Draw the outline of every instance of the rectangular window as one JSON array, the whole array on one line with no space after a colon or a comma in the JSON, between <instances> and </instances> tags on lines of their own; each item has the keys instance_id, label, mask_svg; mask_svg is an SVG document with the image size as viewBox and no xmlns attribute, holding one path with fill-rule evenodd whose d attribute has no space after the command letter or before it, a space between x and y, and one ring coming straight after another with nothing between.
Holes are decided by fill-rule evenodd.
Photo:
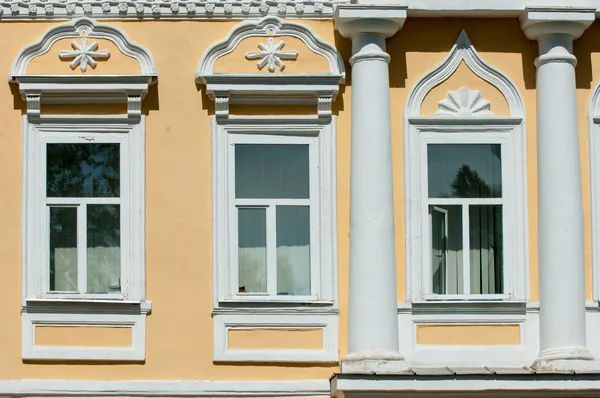
<instances>
[{"instance_id":1,"label":"rectangular window","mask_svg":"<svg viewBox=\"0 0 600 398\"><path fill-rule=\"evenodd\" d=\"M430 248L432 287L432 293L440 295L495 295L504 293L503 216L503 196L501 144L435 144L429 143L427 149L428 204L430 223Z\"/></svg>"},{"instance_id":2,"label":"rectangular window","mask_svg":"<svg viewBox=\"0 0 600 398\"><path fill-rule=\"evenodd\" d=\"M241 296L308 296L312 295L311 282L311 207L310 171L311 165L309 144L288 144L236 143L234 152L235 174L235 203L238 233L237 254L237 294Z\"/></svg>"},{"instance_id":3,"label":"rectangular window","mask_svg":"<svg viewBox=\"0 0 600 398\"><path fill-rule=\"evenodd\" d=\"M49 227L48 292L68 294L121 294L121 149L119 143L46 143L46 206L48 210Z\"/></svg>"}]
</instances>

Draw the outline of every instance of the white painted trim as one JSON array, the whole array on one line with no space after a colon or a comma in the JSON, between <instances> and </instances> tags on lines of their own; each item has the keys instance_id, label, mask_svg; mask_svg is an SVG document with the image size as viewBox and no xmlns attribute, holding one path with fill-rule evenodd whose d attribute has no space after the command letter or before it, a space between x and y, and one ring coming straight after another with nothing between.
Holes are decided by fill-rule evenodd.
<instances>
[{"instance_id":1,"label":"white painted trim","mask_svg":"<svg viewBox=\"0 0 600 398\"><path fill-rule=\"evenodd\" d=\"M219 122L213 116L212 121L213 202L213 292L215 351L214 361L309 362L337 362L338 327L337 300L337 224L336 201L336 118L325 120L298 118L268 118L256 117L225 119ZM317 267L319 277L315 279L319 284L309 297L302 301L300 297L261 296L256 298L248 297L240 298L232 287L236 271L232 268L232 256L230 237L235 226L232 222L233 199L230 194L234 175L233 161L230 146L235 142L250 140L255 141L304 142L315 139L316 152L310 156L317 164L311 177L311 195L318 195L311 199L311 206L318 207L318 223L311 219L311 224L319 227ZM261 328L266 324L280 327L284 325L295 325L301 328L314 328L316 324L324 328L324 350L259 350L251 352L238 352L228 349L226 343L226 327Z\"/></svg>"},{"instance_id":2,"label":"white painted trim","mask_svg":"<svg viewBox=\"0 0 600 398\"><path fill-rule=\"evenodd\" d=\"M113 120L82 116L74 117L67 120L30 118L26 114L23 118L23 256L22 290L23 354L25 359L61 359L84 360L108 359L121 360L144 360L145 317L151 308L146 301L145 264L145 116L130 120ZM98 142L120 142L121 149L121 298L114 300L92 300L84 301L63 296L50 299L46 289L47 257L45 173L45 142L79 142L92 136ZM38 321L83 325L97 323L99 319L107 325L113 320L118 327L125 320L135 325L133 349L99 349L95 348L61 349L38 348L33 345L33 337L28 331Z\"/></svg>"},{"instance_id":3,"label":"white painted trim","mask_svg":"<svg viewBox=\"0 0 600 398\"><path fill-rule=\"evenodd\" d=\"M249 381L167 380L103 381L71 380L0 380L0 396L18 396L22 397L33 396L39 397L62 396L78 397L89 396L105 397L117 395L121 397L147 396L162 397L172 396L211 397L303 397L328 398L330 389L329 380Z\"/></svg>"},{"instance_id":4,"label":"white painted trim","mask_svg":"<svg viewBox=\"0 0 600 398\"><path fill-rule=\"evenodd\" d=\"M514 236L513 246L510 250L511 256L505 258L505 268L512 268L505 285L511 299L522 301L528 297L528 245L526 151L525 117L524 102L516 87L509 78L485 62L473 47L465 31L463 30L448 55L441 64L423 76L411 90L405 109L404 140L405 155L406 225L407 249L406 253L407 269L407 300L422 300L424 295L422 275L423 267L427 267L423 259L424 241L429 235L423 231L423 201L427 200L424 183L422 149L424 136L436 136L444 142L493 142L503 142L503 180L513 185L511 192L503 191L503 197L506 201L505 218L511 219L505 225L505 236ZM421 105L426 95L434 88L450 77L463 61L476 75L498 88L507 100L511 117L497 117L492 115L467 117L460 114L428 117L420 116Z\"/></svg>"},{"instance_id":5,"label":"white painted trim","mask_svg":"<svg viewBox=\"0 0 600 398\"><path fill-rule=\"evenodd\" d=\"M591 95L588 107L588 126L589 142L591 199L592 223L592 259L593 293L593 300L600 300L600 183L597 178L600 178L600 136L599 138L600 130L600 81L594 88Z\"/></svg>"},{"instance_id":6,"label":"white painted trim","mask_svg":"<svg viewBox=\"0 0 600 398\"><path fill-rule=\"evenodd\" d=\"M301 315L297 314L277 315L271 315L246 313L235 315L218 315L214 317L214 362L244 362L313 363L338 363L338 314L320 314ZM309 330L322 330L322 349L231 349L228 345L228 331L233 330L258 330L256 329Z\"/></svg>"},{"instance_id":7,"label":"white painted trim","mask_svg":"<svg viewBox=\"0 0 600 398\"><path fill-rule=\"evenodd\" d=\"M115 26L99 23L92 19L87 17L83 17L72 21L50 27L37 42L31 44L25 47L20 51L12 65L10 71L10 78L26 75L26 69L32 59L48 52L54 43L63 38L80 38L84 32L88 38L97 38L106 39L114 43L122 53L137 60L141 68L141 75L148 76L157 76L158 73L155 62L150 51L143 47L132 42L123 30Z\"/></svg>"},{"instance_id":8,"label":"white painted trim","mask_svg":"<svg viewBox=\"0 0 600 398\"><path fill-rule=\"evenodd\" d=\"M145 326L146 318L145 314L132 315L128 314L72 314L22 313L22 358L26 360L99 360L124 361L145 361ZM83 346L40 346L35 344L35 329L38 326L75 327L126 327L132 329L132 345L128 347L111 347L101 346L97 347Z\"/></svg>"},{"instance_id":9,"label":"white painted trim","mask_svg":"<svg viewBox=\"0 0 600 398\"><path fill-rule=\"evenodd\" d=\"M207 96L216 102L216 115L227 117L229 103L278 104L317 104L319 116L331 117L331 105L338 93L339 85L344 83L345 72L343 59L335 46L320 39L314 31L302 24L286 21L275 16L268 16L260 20L243 22L234 27L224 39L215 43L203 53L196 70L196 83L206 85ZM291 36L300 40L314 53L321 56L327 60L330 70L326 73L305 73L297 74L279 73L226 74L214 72L214 64L221 57L234 51L241 41L249 37L271 37L268 32L272 32L272 37ZM239 62L252 62L242 58Z\"/></svg>"}]
</instances>

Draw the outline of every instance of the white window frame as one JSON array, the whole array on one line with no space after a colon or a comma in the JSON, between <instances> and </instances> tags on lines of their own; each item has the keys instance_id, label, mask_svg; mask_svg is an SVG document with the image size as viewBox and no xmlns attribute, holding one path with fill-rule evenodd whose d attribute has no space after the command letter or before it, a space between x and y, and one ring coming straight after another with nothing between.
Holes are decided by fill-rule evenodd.
<instances>
[{"instance_id":1,"label":"white window frame","mask_svg":"<svg viewBox=\"0 0 600 398\"><path fill-rule=\"evenodd\" d=\"M213 226L214 248L213 262L214 302L215 308L227 303L287 303L291 305L300 303L335 304L337 275L335 192L335 118L326 121L294 119L271 120L267 118L242 121L233 119L218 122L213 117L213 187L215 194L213 204ZM237 207L241 205L258 206L271 205L282 202L309 205L311 225L311 294L307 296L288 296L272 294L238 294L237 242ZM236 199L234 194L235 174L235 145L244 143L259 144L309 144L310 199ZM273 279L276 263L270 268L271 284L277 281ZM267 221L267 229L275 228L273 216L271 222Z\"/></svg>"},{"instance_id":2,"label":"white window frame","mask_svg":"<svg viewBox=\"0 0 600 398\"><path fill-rule=\"evenodd\" d=\"M492 301L525 300L527 292L526 240L524 232L526 228L524 190L526 180L522 142L521 120L517 118L454 119L419 117L410 119L409 127L410 141L406 144L413 145L411 150L406 150L407 173L411 173L407 187L407 211L411 215L407 217L408 245L407 257L409 276L408 292L411 301ZM502 198L489 200L474 199L478 202L487 201L503 205L503 245L504 249L503 280L504 292L500 294L447 294L441 295L432 293L431 257L431 229L428 210L430 203L428 192L427 151L427 144L501 144L502 164ZM462 203L465 199L447 199L448 204ZM438 204L440 199L432 199Z\"/></svg>"},{"instance_id":3,"label":"white window frame","mask_svg":"<svg viewBox=\"0 0 600 398\"><path fill-rule=\"evenodd\" d=\"M24 116L24 173L25 177L24 192L25 203L24 244L24 305L33 300L58 301L104 300L117 301L140 302L145 300L145 223L144 219L145 205L145 167L144 118L135 123L117 122L104 122L81 119L76 119L71 122L60 121L56 122L48 121L32 123ZM76 202L103 203L119 203L121 223L121 293L94 294L80 293L49 293L49 270L48 203L76 205ZM46 198L46 144L51 143L120 143L120 198ZM78 217L79 224L85 220Z\"/></svg>"}]
</instances>

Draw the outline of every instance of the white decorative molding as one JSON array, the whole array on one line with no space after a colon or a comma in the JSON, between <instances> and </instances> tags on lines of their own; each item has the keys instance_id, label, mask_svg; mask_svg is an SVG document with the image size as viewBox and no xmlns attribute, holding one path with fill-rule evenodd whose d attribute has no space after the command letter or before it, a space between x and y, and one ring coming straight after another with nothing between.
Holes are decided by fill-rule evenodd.
<instances>
[{"instance_id":1,"label":"white decorative molding","mask_svg":"<svg viewBox=\"0 0 600 398\"><path fill-rule=\"evenodd\" d=\"M336 134L335 117L324 120L319 118L249 117L220 120L215 116L212 123L213 221L213 315L215 339L214 356L215 361L301 362L336 362L338 353L337 260L336 167ZM314 238L317 243L311 246L311 252L315 255L311 270L311 294L315 295L309 297L287 296L238 296L235 282L235 268L230 237L235 227L231 224L232 212L233 161L231 149L235 142L258 142L297 143L310 144L315 152L310 162L316 162L310 178L313 183L311 191L315 193L310 206L315 206L316 212ZM231 350L227 344L227 328L259 328L267 326L279 328L323 329L323 348L318 350Z\"/></svg>"},{"instance_id":2,"label":"white decorative molding","mask_svg":"<svg viewBox=\"0 0 600 398\"><path fill-rule=\"evenodd\" d=\"M235 314L214 314L214 362L268 362L291 363L338 363L338 313L324 314L264 314L248 312ZM275 330L280 329L284 334L286 330L322 330L322 345L321 349L231 349L228 344L228 336L230 331L241 330L260 330L262 329Z\"/></svg>"},{"instance_id":3,"label":"white decorative molding","mask_svg":"<svg viewBox=\"0 0 600 398\"><path fill-rule=\"evenodd\" d=\"M108 59L110 56L110 52L106 50L98 50L98 42L88 43L87 37L82 37L80 44L75 41L71 43L73 50L60 50L59 55L60 59L73 59L72 63L69 65L72 69L76 69L79 65L81 71L85 72L87 69L88 64L93 68L97 66L96 58L101 59Z\"/></svg>"},{"instance_id":4,"label":"white decorative molding","mask_svg":"<svg viewBox=\"0 0 600 398\"><path fill-rule=\"evenodd\" d=\"M102 397L117 395L121 397L159 396L220 397L268 397L329 398L330 385L327 379L311 380L255 381L246 380L234 381L182 380L93 381L89 380L0 380L0 396L37 397L41 396Z\"/></svg>"},{"instance_id":5,"label":"white decorative molding","mask_svg":"<svg viewBox=\"0 0 600 398\"><path fill-rule=\"evenodd\" d=\"M588 123L589 145L590 167L591 200L592 220L592 265L593 287L593 300L600 300L600 182L596 180L600 177L600 82L595 85L591 95L588 107Z\"/></svg>"},{"instance_id":6,"label":"white decorative molding","mask_svg":"<svg viewBox=\"0 0 600 398\"><path fill-rule=\"evenodd\" d=\"M122 30L116 27L99 23L87 17L50 27L44 34L40 40L25 47L20 51L12 65L10 72L10 82L18 84L21 97L29 102L28 98L39 97L42 103L92 103L131 102L128 97L139 97L143 99L147 92L149 86L157 81L157 68L151 53L146 49L132 42ZM87 64L93 66L95 62L94 58L105 58L109 56L109 52L97 51L94 43L88 46L87 41L91 39L105 39L114 43L122 53L135 59L140 64L140 73L136 75L63 75L41 74L31 75L27 73L27 68L32 59L47 53L58 40L67 38L81 39L82 43L79 49L72 42L77 51L60 51L60 58L76 57L71 67L81 66L82 72L87 68ZM34 107L27 107L30 115L39 114L39 110Z\"/></svg>"},{"instance_id":7,"label":"white decorative molding","mask_svg":"<svg viewBox=\"0 0 600 398\"><path fill-rule=\"evenodd\" d=\"M261 51L249 52L246 55L246 59L251 60L259 59L260 60L257 64L258 69L261 70L266 65L268 69L272 74L277 66L281 72L285 69L285 65L281 60L296 60L298 56L297 51L281 50L285 45L285 41L280 40L276 45L273 38L269 37L267 40L267 46L260 42L258 46Z\"/></svg>"},{"instance_id":8,"label":"white decorative molding","mask_svg":"<svg viewBox=\"0 0 600 398\"><path fill-rule=\"evenodd\" d=\"M482 98L482 94L476 90L470 90L464 87L456 91L450 91L445 99L439 102L439 109L435 116L469 117L472 116L494 116L490 109L490 102Z\"/></svg>"},{"instance_id":9,"label":"white decorative molding","mask_svg":"<svg viewBox=\"0 0 600 398\"><path fill-rule=\"evenodd\" d=\"M422 196L427 192L423 187L424 169L422 147L424 141L433 140L452 142L457 139L475 142L480 138L503 144L503 177L510 188L510 192L503 189L503 198L507 198L509 204L506 210L510 220L506 225L505 235L511 240L510 255L505 256L506 290L510 293L494 299L523 301L527 299L529 289L528 252L527 197L525 112L523 99L513 82L503 73L486 63L479 55L463 30L447 56L440 65L424 75L411 90L405 108L404 136L406 207L407 218L406 223L407 248L406 253L407 275L407 300L424 300L423 282L424 257L424 245L429 235ZM475 74L498 89L507 101L510 113L508 117L495 116L489 111L485 102L474 92L459 90L458 100L442 101L444 112L432 117L420 116L421 104L429 92L450 77L462 62ZM471 110L467 111L460 106L452 105L457 113L448 112L452 102L468 104L472 100Z\"/></svg>"},{"instance_id":10,"label":"white decorative molding","mask_svg":"<svg viewBox=\"0 0 600 398\"><path fill-rule=\"evenodd\" d=\"M23 116L23 245L22 298L21 296L23 358L41 360L145 360L145 318L152 308L146 298L145 239L145 142L145 117L128 118L122 114L120 118L77 115L32 117L30 114ZM121 254L120 293L113 295L77 295L48 294L48 263L47 210L45 189L46 157L46 144L50 142L62 142L83 143L91 141L118 143L122 147L120 155L122 166L120 197L121 225ZM121 327L129 325L133 328L133 344L130 348L106 347L40 347L35 345L34 327L38 324L72 326L83 326L96 325Z\"/></svg>"},{"instance_id":11,"label":"white decorative molding","mask_svg":"<svg viewBox=\"0 0 600 398\"><path fill-rule=\"evenodd\" d=\"M407 100L407 104L405 108L405 117L409 117L419 116L421 105L426 95L434 88L449 78L456 70L463 61L474 74L497 88L505 98L508 104L511 116L520 117L524 117L525 113L525 109L523 100L519 92L513 82L504 74L484 61L477 52L473 46L465 30L463 30L447 56L442 63L422 77L412 89Z\"/></svg>"},{"instance_id":12,"label":"white decorative molding","mask_svg":"<svg viewBox=\"0 0 600 398\"><path fill-rule=\"evenodd\" d=\"M162 20L222 20L256 18L271 14L296 19L331 19L336 5L350 1L344 0L328 0L324 1L316 0L283 1L275 0L247 0L237 1L233 0L215 1L181 0L166 0L159 2L155 2L148 0L135 1L131 0L111 1L66 0L30 0L26 1L8 0L0 3L0 21L19 20L61 20L85 16L97 19Z\"/></svg>"},{"instance_id":13,"label":"white decorative molding","mask_svg":"<svg viewBox=\"0 0 600 398\"><path fill-rule=\"evenodd\" d=\"M212 45L201 57L196 72L196 83L206 85L206 92L210 99L228 97L228 103L257 104L319 104L319 96L335 99L339 90L339 85L344 83L345 73L343 60L335 46L320 39L314 31L302 24L285 21L275 16L269 16L260 20L243 22L232 29L226 38ZM267 55L261 62L272 63L269 68L275 70L275 66L283 67L273 55L277 52L279 58L283 55L293 60L298 54L280 51L284 41L279 41L276 45L274 40L283 36L294 37L300 40L313 52L325 58L329 66L329 71L325 73L235 74L214 73L214 65L219 58L232 52L242 40L251 37L267 37L267 43L272 43L272 52L269 45L264 46L263 52L249 52L246 58L257 59ZM321 115L330 114L331 108L322 110ZM227 112L223 110L220 116L226 116ZM322 102L321 109L326 106Z\"/></svg>"},{"instance_id":14,"label":"white decorative molding","mask_svg":"<svg viewBox=\"0 0 600 398\"><path fill-rule=\"evenodd\" d=\"M145 361L145 330L146 314L141 313L135 314L120 313L95 314L59 313L61 314L26 312L22 314L22 358L26 360L99 360L122 361ZM131 329L132 339L132 346L115 347L100 346L96 347L84 346L41 346L36 344L36 327L45 327L49 326L56 327L100 327L111 328L122 327Z\"/></svg>"}]
</instances>

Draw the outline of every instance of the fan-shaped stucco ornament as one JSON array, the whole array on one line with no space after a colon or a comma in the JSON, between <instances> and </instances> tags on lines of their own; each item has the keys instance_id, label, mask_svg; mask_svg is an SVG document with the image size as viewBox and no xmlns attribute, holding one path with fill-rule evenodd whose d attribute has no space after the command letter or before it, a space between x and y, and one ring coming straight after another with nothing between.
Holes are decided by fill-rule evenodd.
<instances>
[{"instance_id":1,"label":"fan-shaped stucco ornament","mask_svg":"<svg viewBox=\"0 0 600 398\"><path fill-rule=\"evenodd\" d=\"M435 116L454 116L458 117L481 116L490 116L494 114L490 111L490 102L482 98L482 95L479 91L462 88L457 91L450 91L445 99L439 102L439 109Z\"/></svg>"},{"instance_id":2,"label":"fan-shaped stucco ornament","mask_svg":"<svg viewBox=\"0 0 600 398\"><path fill-rule=\"evenodd\" d=\"M151 54L147 49L132 42L123 30L111 25L99 23L90 18L84 17L73 21L51 27L43 35L40 40L25 47L20 51L12 65L9 78L11 83L18 84L22 98L27 101L29 115L39 115L41 102L63 103L100 102L106 103L127 102L129 116L138 116L141 111L141 102L148 90L149 86L157 81L158 74L155 62ZM106 59L113 55L106 51L98 51L94 39L106 40L112 42L124 56L134 58L139 66L138 73L79 75L66 74L56 74L54 70L47 73L29 73L28 68L33 60L48 53L60 39L74 38L74 43L83 43L72 51L61 48L57 56L62 59L72 59L71 69L79 67L83 73L88 69L87 65L93 66L100 59ZM67 63L64 68L70 69Z\"/></svg>"},{"instance_id":3,"label":"fan-shaped stucco ornament","mask_svg":"<svg viewBox=\"0 0 600 398\"><path fill-rule=\"evenodd\" d=\"M206 86L206 93L216 104L216 116L228 117L229 103L279 104L305 104L318 103L318 116L331 117L331 106L339 90L339 85L344 83L345 73L343 60L335 46L320 39L315 32L303 24L286 21L274 16L268 16L260 20L243 22L233 28L227 37L209 47L200 59L196 72L196 82ZM273 48L266 47L262 53L256 52L244 53L239 62L247 62L260 59L257 65L256 73L220 73L215 70L215 65L219 59L233 52L243 40L252 37L264 38L267 43L273 43ZM299 39L306 48L326 61L326 72L274 73L276 69L284 70L281 59L300 60L299 49L295 47L285 52L281 50L286 43L282 38L287 37ZM261 66L269 65L268 74L260 73Z\"/></svg>"}]
</instances>

